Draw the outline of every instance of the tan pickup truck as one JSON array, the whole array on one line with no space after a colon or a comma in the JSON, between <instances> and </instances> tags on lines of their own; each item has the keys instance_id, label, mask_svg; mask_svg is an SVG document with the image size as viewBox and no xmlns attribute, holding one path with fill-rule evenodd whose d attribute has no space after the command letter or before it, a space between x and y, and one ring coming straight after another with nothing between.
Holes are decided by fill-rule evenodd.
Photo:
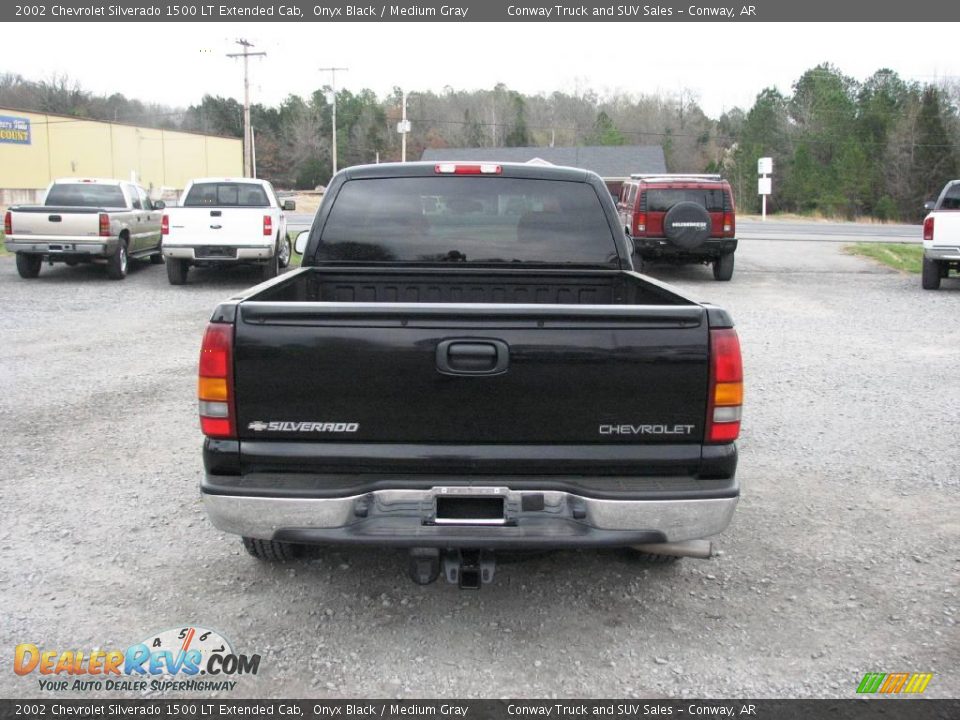
<instances>
[{"instance_id":1,"label":"tan pickup truck","mask_svg":"<svg viewBox=\"0 0 960 720\"><path fill-rule=\"evenodd\" d=\"M16 255L17 270L22 278L31 279L39 275L43 262L61 262L71 265L94 262L105 262L108 276L114 280L126 277L129 258L147 259L156 264L162 263L160 227L163 202L152 202L143 188L132 183L115 180L70 178L55 180L48 188L42 205L11 207L4 216L5 248Z\"/></svg>"}]
</instances>

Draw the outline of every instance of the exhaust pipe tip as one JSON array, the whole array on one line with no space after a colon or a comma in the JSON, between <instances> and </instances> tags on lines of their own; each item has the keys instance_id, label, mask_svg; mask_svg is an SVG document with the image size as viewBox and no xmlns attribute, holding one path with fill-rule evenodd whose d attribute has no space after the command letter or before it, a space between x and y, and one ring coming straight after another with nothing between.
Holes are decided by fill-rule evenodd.
<instances>
[{"instance_id":1,"label":"exhaust pipe tip","mask_svg":"<svg viewBox=\"0 0 960 720\"><path fill-rule=\"evenodd\" d=\"M631 546L635 550L649 554L681 557L690 557L702 559L709 559L713 554L712 542L707 540L688 540L690 541L644 544Z\"/></svg>"}]
</instances>

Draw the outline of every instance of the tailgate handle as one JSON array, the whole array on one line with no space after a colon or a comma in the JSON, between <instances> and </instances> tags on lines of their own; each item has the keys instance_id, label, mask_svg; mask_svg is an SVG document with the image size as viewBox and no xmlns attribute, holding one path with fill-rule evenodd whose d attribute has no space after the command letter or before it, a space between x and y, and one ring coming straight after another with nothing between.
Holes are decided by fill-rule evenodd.
<instances>
[{"instance_id":1,"label":"tailgate handle","mask_svg":"<svg viewBox=\"0 0 960 720\"><path fill-rule=\"evenodd\" d=\"M210 212L210 216L213 217L221 217L222 215L222 211L218 210L211 210Z\"/></svg>"},{"instance_id":2,"label":"tailgate handle","mask_svg":"<svg viewBox=\"0 0 960 720\"><path fill-rule=\"evenodd\" d=\"M509 364L509 349L506 343L498 340L475 339L457 339L438 342L436 353L436 364L438 372L449 375L478 376L496 375L506 372Z\"/></svg>"},{"instance_id":3,"label":"tailgate handle","mask_svg":"<svg viewBox=\"0 0 960 720\"><path fill-rule=\"evenodd\" d=\"M51 215L49 216L48 217L48 221L51 222L61 222L63 218L59 215Z\"/></svg>"}]
</instances>

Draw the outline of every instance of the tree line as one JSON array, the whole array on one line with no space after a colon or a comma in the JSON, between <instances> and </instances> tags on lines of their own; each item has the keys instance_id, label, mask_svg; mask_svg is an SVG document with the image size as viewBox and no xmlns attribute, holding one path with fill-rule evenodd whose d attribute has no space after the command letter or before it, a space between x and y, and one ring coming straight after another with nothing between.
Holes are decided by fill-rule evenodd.
<instances>
[{"instance_id":1,"label":"tree line","mask_svg":"<svg viewBox=\"0 0 960 720\"><path fill-rule=\"evenodd\" d=\"M775 88L762 89L750 109L731 108L715 119L706 116L692 91L682 90L666 96L617 94L603 98L591 91L526 95L499 83L491 89L468 91L452 89L408 93L407 115L413 127L407 139L407 159L418 159L425 148L602 145L642 144L662 146L670 172L719 172L731 181L741 212L758 211L757 158L768 156L774 159L774 189L769 210L852 218L866 216L887 220L916 220L922 213L922 202L935 196L946 180L956 177L960 155L960 86L956 83L920 83L903 79L890 69L881 69L861 83L827 63L806 71L786 94ZM63 75L39 82L8 74L0 76L0 106L172 129L242 137L242 104L231 98L206 95L199 104L178 108L127 98L121 94L96 95ZM320 87L308 97L291 95L276 106L252 105L258 175L283 188L310 188L328 183L331 171L332 94L329 87ZM400 160L401 142L395 126L401 117L402 91L398 87L383 98L370 90L337 90L337 151L339 166Z\"/></svg>"}]
</instances>

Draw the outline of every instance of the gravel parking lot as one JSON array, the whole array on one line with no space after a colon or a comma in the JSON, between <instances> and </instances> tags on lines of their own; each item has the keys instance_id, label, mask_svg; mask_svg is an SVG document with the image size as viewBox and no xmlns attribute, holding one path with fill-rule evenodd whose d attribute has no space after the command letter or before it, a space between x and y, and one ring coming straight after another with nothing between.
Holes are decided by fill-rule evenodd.
<instances>
[{"instance_id":1,"label":"gravel parking lot","mask_svg":"<svg viewBox=\"0 0 960 720\"><path fill-rule=\"evenodd\" d=\"M196 354L208 315L218 300L257 281L257 272L192 273L190 286L170 288L162 268L138 265L124 282L109 282L100 268L45 268L36 282L18 279L11 257L0 258L0 407L4 521L0 528L0 647L31 641L50 649L124 648L159 630L195 624L220 630L238 651L263 655L259 676L241 678L231 697L577 697L631 696L851 697L864 672L934 672L926 696L960 697L960 500L960 344L957 340L960 280L945 281L941 292L923 292L918 279L845 254L838 243L744 240L732 283L714 283L708 268L650 268L652 274L732 311L744 348L747 396L739 475L744 493L732 527L717 540L720 555L708 561L686 560L669 567L646 566L617 551L559 552L499 564L495 583L474 594L441 583L419 588L407 579L401 552L334 548L287 567L259 564L205 520L196 488L202 471L195 403ZM0 672L0 697L44 697L34 676L20 677Z\"/></svg>"}]
</instances>

